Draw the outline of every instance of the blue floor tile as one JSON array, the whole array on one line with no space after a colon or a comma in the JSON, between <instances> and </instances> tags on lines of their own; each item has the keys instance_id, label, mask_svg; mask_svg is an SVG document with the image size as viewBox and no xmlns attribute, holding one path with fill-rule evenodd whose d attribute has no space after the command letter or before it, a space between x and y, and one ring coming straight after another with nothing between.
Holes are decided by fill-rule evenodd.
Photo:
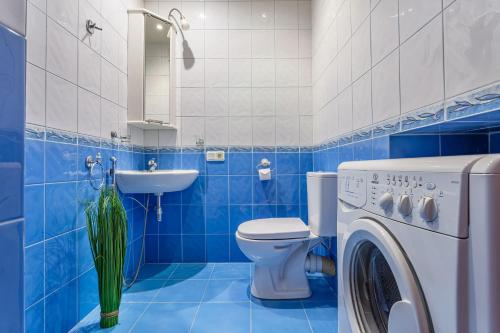
<instances>
[{"instance_id":1,"label":"blue floor tile","mask_svg":"<svg viewBox=\"0 0 500 333\"><path fill-rule=\"evenodd\" d=\"M97 332L104 333L111 332L116 333L129 332L140 316L141 316L148 305L147 303L132 303L128 304L122 304L120 307L119 324L112 328L106 329L102 329L99 327L100 313L100 308L97 307L90 313L71 330L70 333L90 333Z\"/></svg>"},{"instance_id":2,"label":"blue floor tile","mask_svg":"<svg viewBox=\"0 0 500 333\"><path fill-rule=\"evenodd\" d=\"M188 333L193 322L199 303L152 303L147 309L137 322L131 332L138 333L149 333L153 332L172 333Z\"/></svg>"},{"instance_id":3,"label":"blue floor tile","mask_svg":"<svg viewBox=\"0 0 500 333\"><path fill-rule=\"evenodd\" d=\"M154 299L155 302L201 302L208 280L168 280L158 293Z\"/></svg>"},{"instance_id":4,"label":"blue floor tile","mask_svg":"<svg viewBox=\"0 0 500 333\"><path fill-rule=\"evenodd\" d=\"M311 302L303 303L308 319L312 329L314 333L331 332L337 332L338 328L338 317L337 301L333 302Z\"/></svg>"},{"instance_id":5,"label":"blue floor tile","mask_svg":"<svg viewBox=\"0 0 500 333\"><path fill-rule=\"evenodd\" d=\"M291 332L298 333L310 333L311 331L308 320L302 305L301 302L287 302L266 301L258 303L252 303L252 331L255 333L265 333L269 332L278 333L287 333Z\"/></svg>"},{"instance_id":6,"label":"blue floor tile","mask_svg":"<svg viewBox=\"0 0 500 333\"><path fill-rule=\"evenodd\" d=\"M139 279L146 279L165 280L169 278L175 270L179 264L147 264L142 267L139 275Z\"/></svg>"},{"instance_id":7,"label":"blue floor tile","mask_svg":"<svg viewBox=\"0 0 500 333\"><path fill-rule=\"evenodd\" d=\"M220 264L215 264L211 279L246 279L250 278L251 265L246 263L222 263Z\"/></svg>"},{"instance_id":8,"label":"blue floor tile","mask_svg":"<svg viewBox=\"0 0 500 333\"><path fill-rule=\"evenodd\" d=\"M202 303L200 307L192 328L191 333L213 333L217 332L246 333L250 331L250 302L242 302L240 303Z\"/></svg>"},{"instance_id":9,"label":"blue floor tile","mask_svg":"<svg viewBox=\"0 0 500 333\"><path fill-rule=\"evenodd\" d=\"M226 279L224 280L210 280L207 287L204 298L203 297L203 302L232 302L249 301L250 297L250 290L249 292L250 280L248 279Z\"/></svg>"},{"instance_id":10,"label":"blue floor tile","mask_svg":"<svg viewBox=\"0 0 500 333\"><path fill-rule=\"evenodd\" d=\"M170 277L172 279L209 279L212 273L214 265L212 264L208 264L202 263L204 264L180 264L178 266Z\"/></svg>"},{"instance_id":11,"label":"blue floor tile","mask_svg":"<svg viewBox=\"0 0 500 333\"><path fill-rule=\"evenodd\" d=\"M122 298L122 302L148 302L152 301L155 296L160 290L160 289L166 282L162 280L138 280L131 288L125 291Z\"/></svg>"},{"instance_id":12,"label":"blue floor tile","mask_svg":"<svg viewBox=\"0 0 500 333\"><path fill-rule=\"evenodd\" d=\"M305 301L333 301L337 299L337 295L332 289L326 279L322 278L314 278L309 280L309 282L312 293L311 297Z\"/></svg>"}]
</instances>

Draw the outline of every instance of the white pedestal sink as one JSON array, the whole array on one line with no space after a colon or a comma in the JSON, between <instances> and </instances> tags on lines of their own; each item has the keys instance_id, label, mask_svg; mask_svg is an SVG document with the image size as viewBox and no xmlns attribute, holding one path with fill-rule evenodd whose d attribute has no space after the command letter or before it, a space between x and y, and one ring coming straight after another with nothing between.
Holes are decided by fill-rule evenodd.
<instances>
[{"instance_id":1,"label":"white pedestal sink","mask_svg":"<svg viewBox=\"0 0 500 333\"><path fill-rule=\"evenodd\" d=\"M196 170L165 170L145 171L123 170L117 170L115 175L117 184L120 190L124 193L141 193L145 194L149 193L156 194L160 194L167 192L181 191L191 186L198 176L199 172Z\"/></svg>"}]
</instances>

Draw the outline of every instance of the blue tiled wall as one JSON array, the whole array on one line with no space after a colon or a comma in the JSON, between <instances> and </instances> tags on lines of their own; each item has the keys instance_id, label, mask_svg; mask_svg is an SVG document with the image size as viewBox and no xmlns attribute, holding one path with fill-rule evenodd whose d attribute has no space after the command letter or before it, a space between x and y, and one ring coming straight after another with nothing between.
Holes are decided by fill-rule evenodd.
<instances>
[{"instance_id":1,"label":"blue tiled wall","mask_svg":"<svg viewBox=\"0 0 500 333\"><path fill-rule=\"evenodd\" d=\"M23 268L23 242L22 238L24 225L23 216L23 167L24 161L23 154L25 107L25 38L0 25L0 165L0 293L1 297L0 306L0 332L21 332L23 328L23 286L22 282Z\"/></svg>"},{"instance_id":2,"label":"blue tiled wall","mask_svg":"<svg viewBox=\"0 0 500 333\"><path fill-rule=\"evenodd\" d=\"M97 277L94 269L88 241L84 210L87 202L95 198L99 193L90 186L88 174L84 161L86 156L101 152L105 169L109 169L109 158L113 155L117 157L119 167L126 169L142 168L144 154L127 147L118 148L97 139L82 137L78 138L71 134L45 130L41 128L28 128L25 146L25 157L26 161L24 194L25 198L24 208L26 221L25 240L25 268L24 277L25 294L24 301L26 332L62 332L66 332L98 304ZM144 211L138 203L124 196L123 200L129 220L129 230L126 273L127 277L131 276L138 264L143 232ZM142 202L143 196L134 197Z\"/></svg>"},{"instance_id":3,"label":"blue tiled wall","mask_svg":"<svg viewBox=\"0 0 500 333\"><path fill-rule=\"evenodd\" d=\"M231 149L223 148L226 152L225 162L205 162L205 150L187 149L181 150L169 149L149 149L145 156L145 163L152 158L156 158L160 169L178 168L199 170L200 175L193 185L185 191L163 195L162 201L164 217L162 222L156 222L155 205L155 198L151 196L146 242L146 262L227 262L248 261L237 245L234 234L241 223L252 219L274 217L301 217L307 222L307 199L305 185L305 173L312 170L312 151L308 149L279 148L275 149L258 148L252 149ZM270 161L273 174L271 181L260 181L256 169L262 158L266 158Z\"/></svg>"}]
</instances>

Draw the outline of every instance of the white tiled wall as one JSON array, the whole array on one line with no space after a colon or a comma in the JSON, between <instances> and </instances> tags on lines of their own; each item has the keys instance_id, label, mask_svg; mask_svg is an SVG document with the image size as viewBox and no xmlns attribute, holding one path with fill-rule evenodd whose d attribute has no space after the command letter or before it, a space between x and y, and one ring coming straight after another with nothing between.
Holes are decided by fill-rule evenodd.
<instances>
[{"instance_id":1,"label":"white tiled wall","mask_svg":"<svg viewBox=\"0 0 500 333\"><path fill-rule=\"evenodd\" d=\"M312 144L311 1L303 0L251 0L230 1L145 1L145 8L166 17L173 6L183 10L191 25L191 29L184 34L189 48L178 46L178 122L180 126L177 136L172 134L145 133L145 141L149 144L174 145L193 146L198 138L204 138L207 145L258 146L295 146Z\"/></svg>"},{"instance_id":2,"label":"white tiled wall","mask_svg":"<svg viewBox=\"0 0 500 333\"><path fill-rule=\"evenodd\" d=\"M27 123L109 139L111 130L116 131L122 135L127 135L127 100L126 96L127 76L127 7L143 7L142 0L29 0L27 4ZM91 36L87 34L85 26L87 19L91 19L104 29ZM135 137L142 141L140 131Z\"/></svg>"},{"instance_id":3,"label":"white tiled wall","mask_svg":"<svg viewBox=\"0 0 500 333\"><path fill-rule=\"evenodd\" d=\"M0 3L0 23L6 26L24 36L26 32L25 30L26 22L26 0L2 0Z\"/></svg>"},{"instance_id":4,"label":"white tiled wall","mask_svg":"<svg viewBox=\"0 0 500 333\"><path fill-rule=\"evenodd\" d=\"M348 132L378 123L495 82L500 78L500 1L494 0L312 0L312 40L313 68L312 73L314 121L314 144L320 143Z\"/></svg>"}]
</instances>

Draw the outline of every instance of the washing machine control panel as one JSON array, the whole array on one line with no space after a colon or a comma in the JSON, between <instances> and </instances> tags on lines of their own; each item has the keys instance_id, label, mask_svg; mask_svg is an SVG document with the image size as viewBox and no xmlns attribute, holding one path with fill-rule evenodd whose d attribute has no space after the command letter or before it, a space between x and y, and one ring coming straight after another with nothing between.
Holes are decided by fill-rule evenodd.
<instances>
[{"instance_id":1,"label":"washing machine control panel","mask_svg":"<svg viewBox=\"0 0 500 333\"><path fill-rule=\"evenodd\" d=\"M468 197L468 175L460 173L439 173L376 171L365 171L367 186L367 195L365 209L374 213L405 223L458 237L467 237Z\"/></svg>"}]
</instances>

